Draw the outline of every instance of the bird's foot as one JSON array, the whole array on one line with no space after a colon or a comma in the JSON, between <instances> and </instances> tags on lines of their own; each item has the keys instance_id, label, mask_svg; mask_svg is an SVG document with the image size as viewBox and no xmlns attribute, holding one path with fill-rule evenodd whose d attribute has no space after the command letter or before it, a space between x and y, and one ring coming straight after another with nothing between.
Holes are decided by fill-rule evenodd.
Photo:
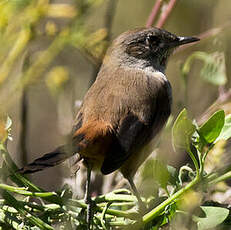
<instances>
[{"instance_id":1,"label":"bird's foot","mask_svg":"<svg viewBox=\"0 0 231 230\"><path fill-rule=\"evenodd\" d=\"M90 199L85 200L85 202L87 205L87 214L86 218L87 224L87 230L91 230L92 225L93 221L94 213L94 209L96 205L94 201L90 198Z\"/></svg>"},{"instance_id":2,"label":"bird's foot","mask_svg":"<svg viewBox=\"0 0 231 230\"><path fill-rule=\"evenodd\" d=\"M142 215L143 215L147 212L147 208L144 202L143 201L139 201L138 204L138 212Z\"/></svg>"}]
</instances>

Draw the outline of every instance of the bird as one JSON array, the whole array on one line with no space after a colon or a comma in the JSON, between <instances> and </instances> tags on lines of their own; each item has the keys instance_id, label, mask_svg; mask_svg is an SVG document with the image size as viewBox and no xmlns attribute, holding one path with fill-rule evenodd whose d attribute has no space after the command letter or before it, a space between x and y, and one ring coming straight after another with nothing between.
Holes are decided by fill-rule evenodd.
<instances>
[{"instance_id":1,"label":"bird","mask_svg":"<svg viewBox=\"0 0 231 230\"><path fill-rule=\"evenodd\" d=\"M57 165L75 154L79 154L79 160L83 159L84 163L87 168L87 177L85 201L88 205L88 229L90 229L91 203L90 186L91 170L97 170L106 175L119 170L128 181L134 194L137 198L138 202L142 205L142 200L134 183L133 178L138 169L152 151L148 147L156 138L165 125L171 113L172 97L172 92L170 83L165 73L167 62L169 57L178 46L198 41L199 39L195 37L181 37L162 29L154 27L148 28L140 28L127 31L118 36L112 43L106 53L96 79L85 95L81 106L76 116L73 127L70 140L67 144L61 146L30 163L19 170L22 174L32 173Z\"/></svg>"}]
</instances>

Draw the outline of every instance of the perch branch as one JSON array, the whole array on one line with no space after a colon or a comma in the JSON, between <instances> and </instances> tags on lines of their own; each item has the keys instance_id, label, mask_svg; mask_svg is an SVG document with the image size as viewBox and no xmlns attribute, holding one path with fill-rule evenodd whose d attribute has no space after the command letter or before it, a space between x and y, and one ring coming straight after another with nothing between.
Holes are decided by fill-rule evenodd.
<instances>
[{"instance_id":1,"label":"perch branch","mask_svg":"<svg viewBox=\"0 0 231 230\"><path fill-rule=\"evenodd\" d=\"M146 25L147 28L151 27L156 18L156 17L159 12L161 6L163 2L163 0L156 0L156 1L149 16L147 20Z\"/></svg>"},{"instance_id":2,"label":"perch branch","mask_svg":"<svg viewBox=\"0 0 231 230\"><path fill-rule=\"evenodd\" d=\"M161 28L163 27L167 20L177 1L178 0L170 0L166 8L161 15L156 25L156 27Z\"/></svg>"}]
</instances>

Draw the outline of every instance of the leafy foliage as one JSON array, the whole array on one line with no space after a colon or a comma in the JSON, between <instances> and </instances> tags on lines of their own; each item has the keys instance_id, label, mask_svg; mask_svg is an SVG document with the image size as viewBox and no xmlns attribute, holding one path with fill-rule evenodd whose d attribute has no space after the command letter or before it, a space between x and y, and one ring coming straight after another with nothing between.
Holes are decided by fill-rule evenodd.
<instances>
[{"instance_id":1,"label":"leafy foliage","mask_svg":"<svg viewBox=\"0 0 231 230\"><path fill-rule=\"evenodd\" d=\"M229 214L229 210L225 208L217 207L205 206L201 206L201 208L205 216L206 217L202 217L194 216L193 219L196 223L197 221L198 229L198 230L202 230L209 229L213 228L222 223L227 218Z\"/></svg>"},{"instance_id":2,"label":"leafy foliage","mask_svg":"<svg viewBox=\"0 0 231 230\"><path fill-rule=\"evenodd\" d=\"M138 229L143 225L148 229L157 229L173 221L177 211L180 211L179 198L194 187L199 186L202 181L206 181L212 184L213 180L220 179L216 172L213 177L207 177L203 169L204 161L202 160L207 154L205 148L201 148L199 142L213 144L223 135L227 138L228 134L230 119L229 115L224 120L224 111L221 110L216 112L203 124L199 127L188 118L186 109L183 109L174 123L172 132L174 145L189 152L195 165L196 171L188 185L184 187L182 184L182 176L177 177L177 170L170 166L166 167L163 163L156 161L150 162L150 166L153 169L160 187L168 191L167 185L171 185L174 191L169 197L159 197L160 203L153 203L152 199L146 200L145 204L152 209L142 217L142 222L135 221L139 215L134 208L136 204L136 199L128 190L122 189L94 198L95 205L94 212L94 229L98 229L99 225L106 229L120 229L125 225L133 225L134 229ZM0 225L5 227L10 226L16 228L23 226L31 228L37 227L40 229L54 229L52 225L57 224L61 221L62 226L71 229L75 226L82 227L86 225L84 216L85 214L86 204L81 200L76 200L72 198L72 194L69 188L65 186L60 191L54 192L46 192L39 188L24 177L15 172L16 166L11 159L5 147L5 139L2 139L2 145L1 154L5 163L5 167L0 170L7 170L10 175L11 180L15 182L17 186L10 186L3 183L0 184L0 190L2 194L3 200L0 200ZM193 219L197 224L199 230L212 228L224 222L229 213L228 209L217 207L212 207L200 206L206 217L193 215ZM28 200L22 200L20 196L35 197L48 202L47 204L32 203ZM8 134L12 123L8 117L5 125ZM194 133L198 132L200 137L196 142L194 139ZM183 167L191 173L193 170L188 167ZM196 149L192 154L192 146ZM18 194L14 197L11 193ZM197 153L197 157L193 156Z\"/></svg>"},{"instance_id":3,"label":"leafy foliage","mask_svg":"<svg viewBox=\"0 0 231 230\"><path fill-rule=\"evenodd\" d=\"M211 116L208 121L203 124L199 129L198 131L201 138L207 142L209 144L214 142L218 137L219 136L224 125L225 119L225 114L223 110L219 110L221 111L218 111Z\"/></svg>"},{"instance_id":4,"label":"leafy foliage","mask_svg":"<svg viewBox=\"0 0 231 230\"><path fill-rule=\"evenodd\" d=\"M172 127L172 138L175 151L187 152L191 158L193 165L183 165L179 170L166 164L160 160L148 160L146 165L141 174L151 182L155 187L148 198L142 198L147 208L146 213L138 213L137 208L137 201L130 191L125 189L115 190L109 193L93 198L95 204L94 208L93 229L142 229L151 230L173 225L177 215L183 213L183 220L187 217L196 224L198 230L214 228L225 222L230 217L228 208L212 206L204 206L198 198L198 204L203 212L200 216L192 204L189 209L183 209L182 204L184 197L195 190L202 196L207 191L215 184L231 177L230 171L223 174L219 171L213 171L208 174L205 170L206 159L220 140L228 141L231 136L231 115L225 116L224 110L218 110L202 124L198 124L190 118L187 110L183 108ZM86 18L92 8L100 4L103 0L75 0L73 5L51 3L45 0L13 0L0 2L0 40L1 44L0 51L0 84L2 88L7 87L4 95L0 94L0 103L2 107L8 105L10 100L15 97L16 93L45 79L46 85L53 95L57 96L64 88L69 79L69 71L63 66L57 66L49 70L48 74L44 74L55 58L67 46L78 49L93 65L99 65L108 43L108 32L104 27L90 33L85 25ZM0 118L0 156L3 163L0 169L0 176L1 180L0 187L1 196L0 203L0 229L86 229L86 205L83 200L75 199L70 188L66 186L57 191L47 192L37 186L25 177L17 173L18 168L12 159L7 149L7 142L11 140L10 132L13 121L8 117ZM181 70L184 82L188 80L190 71L193 67L192 63L196 60L202 61L203 66L200 72L201 79L215 86L224 86L227 81L224 53L217 53L196 52L187 58ZM11 75L13 67L28 49L29 45L36 39L38 40L44 36L49 37L49 44L47 48L36 53L28 62L23 72L19 72L16 77ZM68 22L60 28L49 18L63 18ZM40 30L38 25L42 20L45 24L44 29ZM194 200L188 196L189 204ZM171 129L171 122L168 122L168 129Z\"/></svg>"},{"instance_id":5,"label":"leafy foliage","mask_svg":"<svg viewBox=\"0 0 231 230\"><path fill-rule=\"evenodd\" d=\"M231 115L227 115L225 118L225 122L222 130L221 131L221 132L218 138L217 137L217 141L220 140L228 140L231 136Z\"/></svg>"},{"instance_id":6,"label":"leafy foliage","mask_svg":"<svg viewBox=\"0 0 231 230\"><path fill-rule=\"evenodd\" d=\"M189 56L182 67L182 73L185 79L186 78L187 78L191 68L192 62L197 59L203 61L203 67L201 70L200 75L203 80L210 83L214 85L224 85L227 81L225 62L224 54L222 53L215 52L215 53L210 54L203 52L195 52L190 56Z\"/></svg>"},{"instance_id":7,"label":"leafy foliage","mask_svg":"<svg viewBox=\"0 0 231 230\"><path fill-rule=\"evenodd\" d=\"M196 129L195 125L192 122L188 117L187 114L187 110L185 109L183 109L177 118L173 126L172 133L173 145L175 149L180 148L185 149L189 149L190 147L190 141L192 136Z\"/></svg>"}]
</instances>

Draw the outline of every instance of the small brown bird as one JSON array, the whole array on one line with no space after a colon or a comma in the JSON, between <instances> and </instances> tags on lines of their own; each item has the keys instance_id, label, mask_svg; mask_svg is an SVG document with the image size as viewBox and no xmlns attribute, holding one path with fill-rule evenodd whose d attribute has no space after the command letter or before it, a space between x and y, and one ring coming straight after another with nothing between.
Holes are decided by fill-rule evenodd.
<instances>
[{"instance_id":1,"label":"small brown bird","mask_svg":"<svg viewBox=\"0 0 231 230\"><path fill-rule=\"evenodd\" d=\"M86 201L90 205L89 187L91 170L99 170L104 174L108 174L118 169L129 182L134 193L137 197L139 203L142 203L139 195L132 179L137 170L152 151L143 148L158 134L165 124L171 112L172 93L170 84L165 75L166 64L169 56L176 47L188 43L200 40L194 37L179 37L162 29L154 28L147 28L145 29L137 29L126 32L120 35L112 44L109 48L104 59L96 80L86 94L81 107L77 115L72 135L71 143L60 147L54 151L43 156L19 171L22 173L32 173L56 165L60 163L72 155L78 153L83 158L88 170L86 194Z\"/></svg>"}]
</instances>

